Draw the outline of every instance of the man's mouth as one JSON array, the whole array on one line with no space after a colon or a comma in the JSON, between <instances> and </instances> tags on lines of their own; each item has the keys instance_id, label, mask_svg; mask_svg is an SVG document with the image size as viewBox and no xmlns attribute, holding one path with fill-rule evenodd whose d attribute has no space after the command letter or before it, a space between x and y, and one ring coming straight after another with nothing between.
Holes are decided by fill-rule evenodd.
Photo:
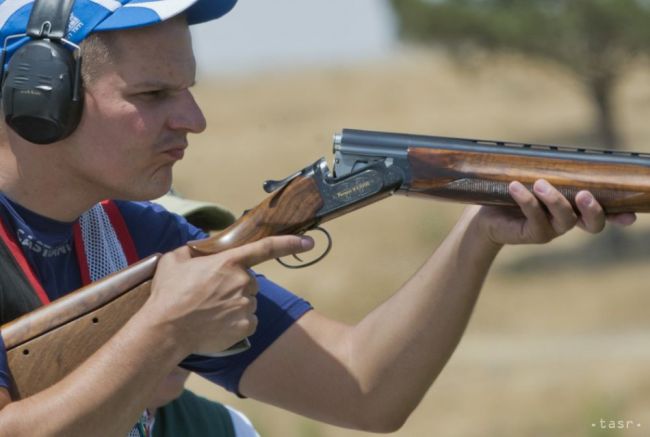
<instances>
[{"instance_id":1,"label":"man's mouth","mask_svg":"<svg viewBox=\"0 0 650 437\"><path fill-rule=\"evenodd\" d=\"M167 149L164 153L169 156L175 160L181 160L184 156L184 152L186 147L177 147L175 148Z\"/></svg>"}]
</instances>

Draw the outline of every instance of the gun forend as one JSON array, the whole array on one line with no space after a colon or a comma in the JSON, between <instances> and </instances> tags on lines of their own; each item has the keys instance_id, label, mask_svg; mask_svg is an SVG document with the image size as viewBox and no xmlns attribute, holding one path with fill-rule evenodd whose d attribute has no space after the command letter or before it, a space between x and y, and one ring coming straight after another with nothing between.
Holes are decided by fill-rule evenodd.
<instances>
[{"instance_id":1,"label":"gun forend","mask_svg":"<svg viewBox=\"0 0 650 437\"><path fill-rule=\"evenodd\" d=\"M547 145L439 137L344 129L341 134L335 136L334 147L335 157L334 174L339 177L355 173L378 162L388 162L401 169L404 178L396 194L428 196L469 203L505 205L516 205L507 191L510 181L517 180L530 188L537 179L545 179L555 186L572 202L580 190L590 190L607 212L650 212L650 154Z\"/></svg>"}]
</instances>

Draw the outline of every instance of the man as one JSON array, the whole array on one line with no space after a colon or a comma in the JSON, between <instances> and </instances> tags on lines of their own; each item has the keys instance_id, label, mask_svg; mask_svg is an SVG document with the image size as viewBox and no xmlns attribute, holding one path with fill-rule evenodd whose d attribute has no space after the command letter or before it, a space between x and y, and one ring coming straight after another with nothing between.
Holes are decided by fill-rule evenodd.
<instances>
[{"instance_id":1,"label":"man","mask_svg":"<svg viewBox=\"0 0 650 437\"><path fill-rule=\"evenodd\" d=\"M313 241L297 237L276 237L211 256L191 259L184 246L163 256L154 278L152 296L119 333L63 381L30 398L11 402L7 389L1 389L0 435L125 435L145 409L155 389L178 363L237 393L340 426L386 432L400 427L444 366L460 338L490 264L504 244L545 243L578 224L592 233L602 230L606 219L599 204L585 191L575 196L581 217L577 217L567 200L544 180L536 182L533 194L515 181L509 191L522 210L515 214L509 209L468 207L446 240L411 279L388 300L352 327L324 317L298 298L262 277L253 278L247 269L270 258L311 249ZM73 42L84 41L84 102L80 123L68 136L47 145L34 144L4 124L0 145L0 211L9 235L19 242L28 265L43 285L45 298L53 298L71 291L87 279L119 267L123 261L180 246L203 233L149 204L134 202L158 197L170 189L172 165L184 156L187 133L201 133L206 123L190 92L195 72L188 25L220 16L234 4L231 0L124 2L78 0L70 20ZM25 31L31 2L6 0L0 7L2 37ZM185 357L223 350L249 335L253 348L230 358ZM85 14L84 8L104 8L102 21ZM624 224L634 221L631 214L611 218ZM12 40L7 58L25 41ZM108 268L94 259L117 259ZM118 256L102 256L109 245ZM104 199L125 199L97 206Z\"/></svg>"}]
</instances>

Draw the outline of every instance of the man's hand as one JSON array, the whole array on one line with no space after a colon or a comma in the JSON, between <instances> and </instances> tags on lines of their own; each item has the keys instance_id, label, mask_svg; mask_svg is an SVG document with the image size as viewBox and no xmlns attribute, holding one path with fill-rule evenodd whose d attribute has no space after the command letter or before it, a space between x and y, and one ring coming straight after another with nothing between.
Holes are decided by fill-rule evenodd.
<instances>
[{"instance_id":1,"label":"man's hand","mask_svg":"<svg viewBox=\"0 0 650 437\"><path fill-rule=\"evenodd\" d=\"M170 328L170 332L189 353L210 353L221 352L241 340L253 334L257 327L256 306L257 282L249 268L264 261L305 251L313 248L313 240L307 237L290 236L267 237L259 241L213 255L191 258L188 247L182 247L163 256L159 263L153 280L151 297L143 309L154 320L158 321L163 328Z\"/></svg>"},{"instance_id":2,"label":"man's hand","mask_svg":"<svg viewBox=\"0 0 650 437\"><path fill-rule=\"evenodd\" d=\"M606 215L600 205L588 191L581 191L576 195L575 202L580 214L576 214L568 200L556 189L545 180L537 180L533 187L533 192L528 191L520 182L512 182L509 187L509 193L521 209L494 207L482 207L476 213L477 224L483 235L487 236L491 242L498 245L507 244L526 244L545 243L577 226L591 233L597 233L603 230L607 221L623 225L632 224L636 218L633 213Z\"/></svg>"}]
</instances>

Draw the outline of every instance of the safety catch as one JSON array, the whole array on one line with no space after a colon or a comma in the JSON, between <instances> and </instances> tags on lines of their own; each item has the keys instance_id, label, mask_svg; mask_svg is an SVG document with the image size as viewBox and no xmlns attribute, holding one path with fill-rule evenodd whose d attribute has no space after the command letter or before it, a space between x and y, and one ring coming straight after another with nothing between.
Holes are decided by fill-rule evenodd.
<instances>
[{"instance_id":1,"label":"safety catch","mask_svg":"<svg viewBox=\"0 0 650 437\"><path fill-rule=\"evenodd\" d=\"M271 193L285 186L292 180L299 176L304 172L301 170L281 180L268 180L263 183L263 188L266 193Z\"/></svg>"}]
</instances>

